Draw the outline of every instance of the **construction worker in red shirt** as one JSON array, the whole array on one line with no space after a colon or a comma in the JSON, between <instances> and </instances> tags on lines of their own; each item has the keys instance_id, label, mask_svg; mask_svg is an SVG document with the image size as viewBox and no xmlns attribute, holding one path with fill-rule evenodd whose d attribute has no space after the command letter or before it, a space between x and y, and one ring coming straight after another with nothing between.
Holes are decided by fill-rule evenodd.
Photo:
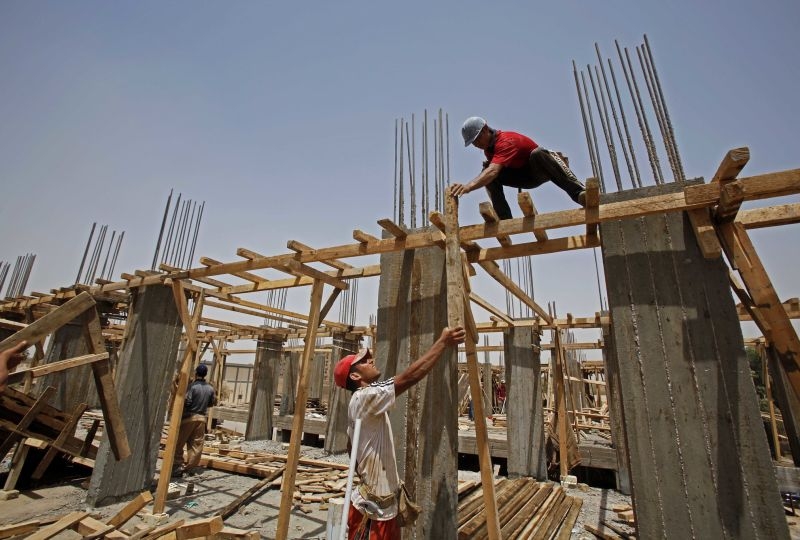
<instances>
[{"instance_id":1,"label":"construction worker in red shirt","mask_svg":"<svg viewBox=\"0 0 800 540\"><path fill-rule=\"evenodd\" d=\"M467 184L454 183L450 188L450 194L457 197L485 186L495 211L500 219L510 219L512 215L503 191L504 186L529 189L537 187L550 180L568 194L571 199L582 206L585 206L585 188L565 162L561 155L547 150L526 136L515 132L497 130L490 127L484 119L479 117L469 117L462 126L462 135L466 146L472 145L484 151L486 158L482 172Z\"/></svg>"}]
</instances>

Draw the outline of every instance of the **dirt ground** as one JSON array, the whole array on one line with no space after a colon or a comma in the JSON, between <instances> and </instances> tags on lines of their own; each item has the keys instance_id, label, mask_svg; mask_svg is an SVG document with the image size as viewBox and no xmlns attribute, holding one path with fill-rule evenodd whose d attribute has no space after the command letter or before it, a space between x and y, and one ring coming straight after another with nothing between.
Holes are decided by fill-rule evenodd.
<instances>
[{"instance_id":1,"label":"dirt ground","mask_svg":"<svg viewBox=\"0 0 800 540\"><path fill-rule=\"evenodd\" d=\"M36 519L55 518L76 510L90 511L103 519L114 515L125 503L89 509L84 502L87 491L81 486L89 479L85 478L56 485L21 492L18 498L0 502L0 525ZM202 470L198 474L175 480L179 485L182 496L167 502L166 511L171 520L182 518L189 520L212 515L260 480L254 478L213 470ZM581 497L584 502L578 520L572 530L571 539L595 539L594 535L584 530L584 524L598 525L603 519L628 532L634 532L617 518L612 509L613 505L630 504L630 498L613 490L593 488L581 483L577 486L568 490L568 495ZM258 531L263 538L274 538L280 501L280 491L274 488L266 491L224 521L227 526ZM311 504L312 511L306 515L295 506L290 523L290 538L325 539L328 510L318 504ZM320 448L302 447L302 457L347 463L347 457L343 455L329 456ZM268 441L242 443L242 450L277 452L285 449L281 443ZM787 518L791 526L792 538L800 538L800 516ZM480 480L479 472L459 471L460 480ZM137 515L122 530L129 530L145 521ZM76 532L66 531L55 538L80 538ZM193 492L184 496L189 483L193 483Z\"/></svg>"},{"instance_id":2,"label":"dirt ground","mask_svg":"<svg viewBox=\"0 0 800 540\"><path fill-rule=\"evenodd\" d=\"M21 492L18 498L0 502L0 525L36 519L56 518L76 510L90 511L102 520L113 515L124 506L124 502L97 508L89 508L85 503L86 489L82 486L89 478L83 478L51 486ZM213 470L202 470L198 474L174 480L179 486L182 495L175 499L167 501L165 510L171 520L184 518L188 520L211 516L260 480L256 478ZM226 520L226 526L258 531L264 538L274 538L280 501L280 491L274 488L265 491ZM612 520L616 516L611 510L612 505L630 503L630 498L611 490L596 489L580 483L576 488L570 489L568 494L584 498L584 504L572 535L573 539L591 539L595 537L583 529L583 523L597 523L601 519ZM325 539L328 509L317 504L310 504L312 511L306 515L295 506L290 523L290 538ZM283 444L272 441L243 442L242 450L250 452L286 452ZM327 455L323 449L303 446L301 452L302 457L347 463L347 455ZM479 472L459 471L460 480L480 480ZM139 515L130 520L122 529L129 530L145 521ZM80 538L76 532L66 531L55 538ZM185 494L190 483L194 485L191 494Z\"/></svg>"}]
</instances>

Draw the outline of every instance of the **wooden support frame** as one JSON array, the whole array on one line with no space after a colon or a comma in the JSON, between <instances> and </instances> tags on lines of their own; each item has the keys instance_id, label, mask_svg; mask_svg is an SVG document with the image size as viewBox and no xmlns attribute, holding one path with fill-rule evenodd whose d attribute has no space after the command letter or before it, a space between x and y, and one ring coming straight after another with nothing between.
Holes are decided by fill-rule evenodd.
<instances>
[{"instance_id":1,"label":"wooden support frame","mask_svg":"<svg viewBox=\"0 0 800 540\"><path fill-rule=\"evenodd\" d=\"M485 509L487 530L489 540L497 540L501 539L499 518L495 494L491 458L480 381L480 376L475 348L474 336L470 336L465 342L470 389L474 410L476 441L479 459ZM459 235L458 212L458 198L447 196L445 202L446 247L445 251L446 263L448 325L452 327L457 326L469 326L467 310L471 319L470 303L464 301L465 287Z\"/></svg>"},{"instance_id":2,"label":"wooden support frame","mask_svg":"<svg viewBox=\"0 0 800 540\"><path fill-rule=\"evenodd\" d=\"M487 201L479 203L479 212L486 223L498 223L500 220L491 203ZM509 247L512 245L512 241L508 235L498 235L497 240L500 245L504 247Z\"/></svg>"},{"instance_id":3,"label":"wooden support frame","mask_svg":"<svg viewBox=\"0 0 800 540\"><path fill-rule=\"evenodd\" d=\"M386 218L377 221L378 225L380 226L390 234L399 240L405 239L408 235L408 231L390 219Z\"/></svg>"},{"instance_id":4,"label":"wooden support frame","mask_svg":"<svg viewBox=\"0 0 800 540\"><path fill-rule=\"evenodd\" d=\"M319 315L324 284L321 280L315 280L311 293L309 320L301 363L299 381L296 395L292 431L287 459L286 472L283 479L281 491L281 502L276 532L276 540L286 540L288 536L288 531L292 505L295 480L297 470L307 398L310 373L310 366L315 346L317 329L319 324Z\"/></svg>"},{"instance_id":5,"label":"wooden support frame","mask_svg":"<svg viewBox=\"0 0 800 540\"><path fill-rule=\"evenodd\" d=\"M531 196L528 191L521 191L517 196L518 204L524 216L534 218L538 215L538 213ZM533 234L538 241L548 241L548 236L547 231L545 230L534 229Z\"/></svg>"},{"instance_id":6,"label":"wooden support frame","mask_svg":"<svg viewBox=\"0 0 800 540\"><path fill-rule=\"evenodd\" d=\"M187 342L173 401L169 427L155 496L153 504L153 513L163 513L165 505L177 443L177 439L181 421L187 388L197 348L196 331L202 313L204 301L204 295L202 291L196 302L194 312L190 317L185 288L181 280L173 280L172 289L177 309L184 327Z\"/></svg>"},{"instance_id":7,"label":"wooden support frame","mask_svg":"<svg viewBox=\"0 0 800 540\"><path fill-rule=\"evenodd\" d=\"M599 182L597 178L593 177L587 179L585 197L586 227L586 237L597 237L599 218L599 205L600 199Z\"/></svg>"},{"instance_id":8,"label":"wooden support frame","mask_svg":"<svg viewBox=\"0 0 800 540\"><path fill-rule=\"evenodd\" d=\"M85 403L81 403L75 409L63 427L57 438L50 446L42 459L37 466L32 475L33 480L40 479L67 439L73 436L78 423L82 415L89 406Z\"/></svg>"}]
</instances>

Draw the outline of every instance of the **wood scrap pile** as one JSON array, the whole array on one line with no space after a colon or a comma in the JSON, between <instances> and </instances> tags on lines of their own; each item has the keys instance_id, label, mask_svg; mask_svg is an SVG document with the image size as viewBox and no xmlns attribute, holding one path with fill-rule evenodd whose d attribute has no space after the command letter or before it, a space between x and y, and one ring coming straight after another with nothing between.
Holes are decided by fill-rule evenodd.
<instances>
[{"instance_id":1,"label":"wood scrap pile","mask_svg":"<svg viewBox=\"0 0 800 540\"><path fill-rule=\"evenodd\" d=\"M633 509L630 504L619 504L613 506L611 509L617 516L614 522L602 518L598 524L585 524L584 529L590 532L599 538L606 540L628 539L635 538L635 522Z\"/></svg>"},{"instance_id":2,"label":"wood scrap pile","mask_svg":"<svg viewBox=\"0 0 800 540\"><path fill-rule=\"evenodd\" d=\"M569 539L583 502L580 498L568 496L560 485L549 482L538 482L530 478L520 478L512 480L500 479L495 483L495 492L502 536L503 539L528 538L546 538ZM477 539L488 538L482 490L479 485L471 489L459 488L458 525L458 539Z\"/></svg>"}]
</instances>

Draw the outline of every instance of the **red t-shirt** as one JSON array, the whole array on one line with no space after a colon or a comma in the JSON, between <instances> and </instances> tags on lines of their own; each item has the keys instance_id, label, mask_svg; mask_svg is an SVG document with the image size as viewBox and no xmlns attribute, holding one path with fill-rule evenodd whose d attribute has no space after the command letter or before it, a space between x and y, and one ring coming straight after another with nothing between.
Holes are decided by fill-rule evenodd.
<instances>
[{"instance_id":1,"label":"red t-shirt","mask_svg":"<svg viewBox=\"0 0 800 540\"><path fill-rule=\"evenodd\" d=\"M485 156L491 163L500 165L511 168L521 168L527 164L531 152L538 147L538 144L526 136L515 132L497 130L493 153L491 148L485 150Z\"/></svg>"}]
</instances>

